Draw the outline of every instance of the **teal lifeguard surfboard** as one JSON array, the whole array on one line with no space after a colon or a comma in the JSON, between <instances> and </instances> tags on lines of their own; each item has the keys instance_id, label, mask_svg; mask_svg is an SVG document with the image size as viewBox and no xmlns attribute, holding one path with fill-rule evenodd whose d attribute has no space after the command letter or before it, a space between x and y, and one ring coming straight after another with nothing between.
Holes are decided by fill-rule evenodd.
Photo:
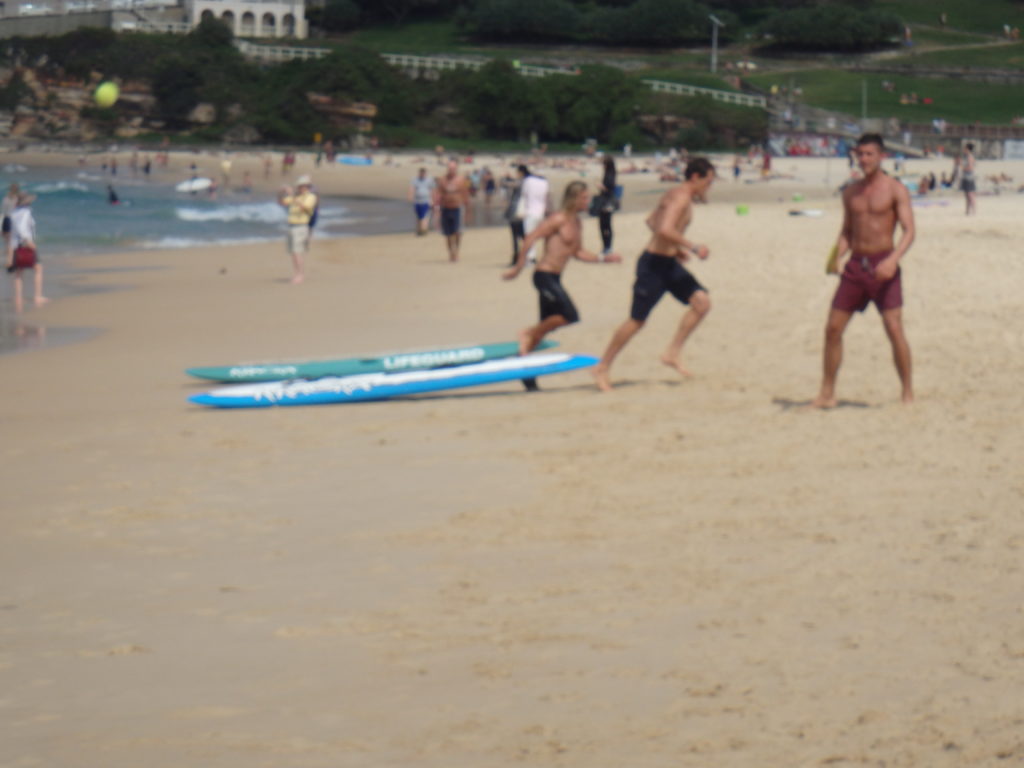
<instances>
[{"instance_id":1,"label":"teal lifeguard surfboard","mask_svg":"<svg viewBox=\"0 0 1024 768\"><path fill-rule=\"evenodd\" d=\"M186 373L194 377L218 382L262 382L301 378L312 379L330 376L349 376L373 373L419 370L471 364L518 355L518 342L504 342L431 350L415 351L361 358L350 358L316 361L243 364L229 366L195 367L186 369ZM548 349L558 345L553 341L543 341L536 349Z\"/></svg>"}]
</instances>

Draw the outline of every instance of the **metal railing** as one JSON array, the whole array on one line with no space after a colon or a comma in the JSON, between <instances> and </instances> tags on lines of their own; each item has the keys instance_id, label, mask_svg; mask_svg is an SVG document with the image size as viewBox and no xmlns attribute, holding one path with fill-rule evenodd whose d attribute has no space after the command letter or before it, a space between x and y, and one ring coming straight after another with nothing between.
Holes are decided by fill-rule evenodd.
<instances>
[{"instance_id":1,"label":"metal railing","mask_svg":"<svg viewBox=\"0 0 1024 768\"><path fill-rule=\"evenodd\" d=\"M190 32L192 28L190 24L183 22L160 22L144 21L136 19L130 20L119 20L114 23L114 28L119 31L133 31L151 33L174 34L186 34Z\"/></svg>"},{"instance_id":2,"label":"metal railing","mask_svg":"<svg viewBox=\"0 0 1024 768\"><path fill-rule=\"evenodd\" d=\"M643 80L642 82L651 87L653 91L678 95L695 96L708 96L717 101L750 107L767 108L767 99L763 96L745 94L737 92L712 89L703 87L657 80Z\"/></svg>"},{"instance_id":3,"label":"metal railing","mask_svg":"<svg viewBox=\"0 0 1024 768\"><path fill-rule=\"evenodd\" d=\"M656 92L688 96L707 96L717 101L748 107L767 108L767 100L764 96L754 95L671 82L654 80L641 81ZM381 57L390 64L405 69L414 69L420 71L447 71L462 69L480 70L489 60L476 58L461 58L388 53L381 53ZM236 41L236 45L242 53L248 57L267 62L278 62L293 59L313 59L328 55L331 50L322 48L255 45L245 41ZM543 77L556 75L571 76L580 74L578 69L544 67L532 65L513 64L522 77Z\"/></svg>"},{"instance_id":4,"label":"metal railing","mask_svg":"<svg viewBox=\"0 0 1024 768\"><path fill-rule=\"evenodd\" d=\"M319 59L330 54L330 49L311 47L283 46L254 44L246 41L235 39L234 44L242 54L248 58L269 63L274 63L288 61L296 59L305 60Z\"/></svg>"}]
</instances>

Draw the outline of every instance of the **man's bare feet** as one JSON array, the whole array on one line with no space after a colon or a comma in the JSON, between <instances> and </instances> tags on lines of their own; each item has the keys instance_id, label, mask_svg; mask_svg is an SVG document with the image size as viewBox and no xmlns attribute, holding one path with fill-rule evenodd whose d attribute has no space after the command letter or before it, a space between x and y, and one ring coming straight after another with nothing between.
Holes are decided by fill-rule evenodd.
<instances>
[{"instance_id":1,"label":"man's bare feet","mask_svg":"<svg viewBox=\"0 0 1024 768\"><path fill-rule=\"evenodd\" d=\"M664 354L658 359L665 365L676 370L679 374L685 378L689 378L693 377L692 372L685 368L679 359Z\"/></svg>"},{"instance_id":2,"label":"man's bare feet","mask_svg":"<svg viewBox=\"0 0 1024 768\"><path fill-rule=\"evenodd\" d=\"M291 279L291 283L296 285L301 284L304 280L304 275L298 274Z\"/></svg>"},{"instance_id":3,"label":"man's bare feet","mask_svg":"<svg viewBox=\"0 0 1024 768\"><path fill-rule=\"evenodd\" d=\"M610 381L610 380L608 367L600 364L593 370L593 376L598 389L602 392L610 392L614 389Z\"/></svg>"},{"instance_id":4,"label":"man's bare feet","mask_svg":"<svg viewBox=\"0 0 1024 768\"><path fill-rule=\"evenodd\" d=\"M809 403L807 407L815 409L831 409L837 407L837 399L833 396L827 396L819 394L816 398Z\"/></svg>"},{"instance_id":5,"label":"man's bare feet","mask_svg":"<svg viewBox=\"0 0 1024 768\"><path fill-rule=\"evenodd\" d=\"M914 403L914 396L912 391L904 391L901 398L903 404L908 405Z\"/></svg>"},{"instance_id":6,"label":"man's bare feet","mask_svg":"<svg viewBox=\"0 0 1024 768\"><path fill-rule=\"evenodd\" d=\"M532 338L529 329L524 329L517 334L517 337L519 345L519 349L518 354L521 356L529 354L532 349Z\"/></svg>"},{"instance_id":7,"label":"man's bare feet","mask_svg":"<svg viewBox=\"0 0 1024 768\"><path fill-rule=\"evenodd\" d=\"M34 302L35 306L39 307L49 303L50 299L44 296L36 296Z\"/></svg>"}]
</instances>

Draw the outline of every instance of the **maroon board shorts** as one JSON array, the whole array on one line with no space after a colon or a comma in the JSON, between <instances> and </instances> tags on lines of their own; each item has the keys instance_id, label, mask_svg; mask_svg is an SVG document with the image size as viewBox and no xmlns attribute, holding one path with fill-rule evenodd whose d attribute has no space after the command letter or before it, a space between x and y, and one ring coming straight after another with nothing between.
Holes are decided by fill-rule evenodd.
<instances>
[{"instance_id":1,"label":"maroon board shorts","mask_svg":"<svg viewBox=\"0 0 1024 768\"><path fill-rule=\"evenodd\" d=\"M903 305L902 294L901 271L899 267L894 277L887 281L880 281L875 278L875 269L880 262L889 256L891 251L873 254L854 253L847 262L844 269L831 308L852 313L864 311L869 303L874 303L880 311L899 308Z\"/></svg>"}]
</instances>

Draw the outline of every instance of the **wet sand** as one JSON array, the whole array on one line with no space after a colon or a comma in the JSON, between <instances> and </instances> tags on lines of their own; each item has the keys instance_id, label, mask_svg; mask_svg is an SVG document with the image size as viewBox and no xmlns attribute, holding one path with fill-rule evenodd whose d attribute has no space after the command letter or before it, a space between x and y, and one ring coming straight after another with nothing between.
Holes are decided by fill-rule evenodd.
<instances>
[{"instance_id":1,"label":"wet sand","mask_svg":"<svg viewBox=\"0 0 1024 768\"><path fill-rule=\"evenodd\" d=\"M123 766L580 766L1004 766L1024 761L1022 549L1024 545L1024 431L1018 426L1024 363L1021 196L981 197L977 218L963 218L959 199L916 209L919 237L905 264L906 325L914 359L918 403L903 407L884 332L873 308L850 324L835 410L805 411L818 386L823 321L835 282L822 267L841 220L837 199L820 196L821 217L790 216L795 188L780 180L741 217L726 181L697 212L691 234L713 250L694 270L711 291L713 311L686 349L694 379L683 381L657 361L682 312L668 297L615 364L613 393L599 394L586 371L543 379L540 394L510 384L375 404L222 412L190 406L185 398L204 387L181 372L190 365L349 355L509 339L536 316L536 296L527 274L508 284L498 277L509 256L505 229L477 230L466 237L462 264L448 265L440 236L387 235L315 243L306 284L291 287L283 244L91 256L82 291L22 316L32 326L100 328L89 340L1 357L0 510L0 765ZM555 336L565 351L598 355L626 314L634 262L645 240L642 212L614 219L623 265L570 264L564 279L583 319ZM808 179L825 173L821 160L798 165ZM586 221L587 245L597 245L597 223Z\"/></svg>"}]
</instances>

